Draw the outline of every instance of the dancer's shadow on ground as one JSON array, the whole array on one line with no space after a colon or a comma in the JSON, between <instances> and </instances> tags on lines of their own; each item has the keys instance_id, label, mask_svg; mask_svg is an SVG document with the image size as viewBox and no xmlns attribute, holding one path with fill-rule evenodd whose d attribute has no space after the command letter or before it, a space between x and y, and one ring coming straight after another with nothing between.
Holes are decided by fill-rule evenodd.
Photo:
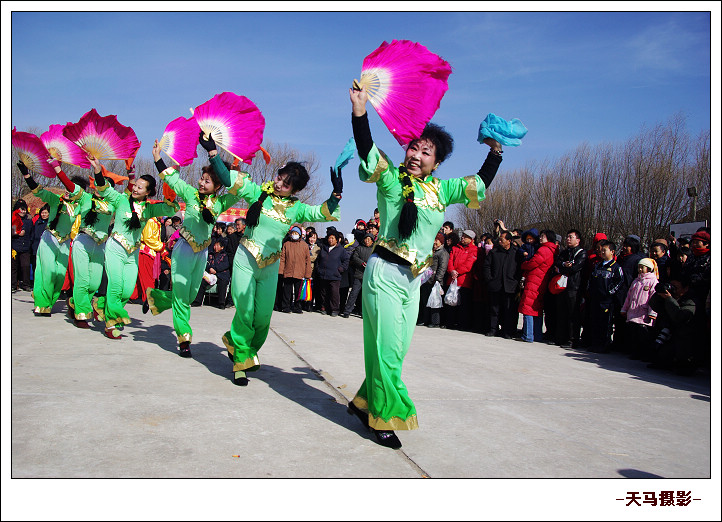
<instances>
[{"instance_id":1,"label":"dancer's shadow on ground","mask_svg":"<svg viewBox=\"0 0 722 522\"><path fill-rule=\"evenodd\" d=\"M360 422L354 417L346 413L347 407L345 403L339 403L337 398L332 394L319 389L318 386L325 387L326 383L318 374L308 367L294 367L290 371L270 365L264 365L256 372L248 372L251 387L254 379L261 380L276 392L314 413L342 427L356 432L360 434L368 434L367 430L361 426ZM311 382L317 385L308 384Z\"/></svg>"}]
</instances>

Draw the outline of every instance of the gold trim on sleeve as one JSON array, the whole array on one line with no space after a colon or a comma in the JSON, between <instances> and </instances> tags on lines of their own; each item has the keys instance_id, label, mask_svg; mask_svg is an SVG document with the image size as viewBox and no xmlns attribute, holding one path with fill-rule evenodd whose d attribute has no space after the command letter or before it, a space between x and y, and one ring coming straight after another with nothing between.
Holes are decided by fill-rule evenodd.
<instances>
[{"instance_id":1,"label":"gold trim on sleeve","mask_svg":"<svg viewBox=\"0 0 722 522\"><path fill-rule=\"evenodd\" d=\"M229 189L228 192L236 197L238 191L242 188L245 183L245 180L250 177L248 173L241 171L235 171L238 172L235 182Z\"/></svg>"},{"instance_id":2,"label":"gold trim on sleeve","mask_svg":"<svg viewBox=\"0 0 722 522\"><path fill-rule=\"evenodd\" d=\"M321 212L324 217L326 221L338 221L338 219L332 215L330 211L328 206L328 202L324 202L321 206Z\"/></svg>"},{"instance_id":3,"label":"gold trim on sleeve","mask_svg":"<svg viewBox=\"0 0 722 522\"><path fill-rule=\"evenodd\" d=\"M476 180L477 176L475 175L470 175L463 178L467 183L465 190L465 194L469 202L466 206L471 209L476 209L480 208L479 201L478 189Z\"/></svg>"},{"instance_id":4,"label":"gold trim on sleeve","mask_svg":"<svg viewBox=\"0 0 722 522\"><path fill-rule=\"evenodd\" d=\"M370 183L376 183L380 178L382 173L389 168L389 164L385 154L383 151L379 150L379 156L376 167L373 173L365 182Z\"/></svg>"}]
</instances>

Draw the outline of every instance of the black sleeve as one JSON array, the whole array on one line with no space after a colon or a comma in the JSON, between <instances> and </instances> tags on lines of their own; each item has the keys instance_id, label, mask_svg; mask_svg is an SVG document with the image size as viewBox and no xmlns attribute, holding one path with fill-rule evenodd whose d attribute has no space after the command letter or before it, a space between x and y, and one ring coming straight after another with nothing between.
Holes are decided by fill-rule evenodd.
<instances>
[{"instance_id":1,"label":"black sleeve","mask_svg":"<svg viewBox=\"0 0 722 522\"><path fill-rule=\"evenodd\" d=\"M102 170L98 173L95 173L95 183L96 187L103 187L106 183Z\"/></svg>"},{"instance_id":2,"label":"black sleeve","mask_svg":"<svg viewBox=\"0 0 722 522\"><path fill-rule=\"evenodd\" d=\"M24 176L26 183L31 190L35 190L38 186L38 185L34 180L32 177L32 175L30 175L30 176L26 178Z\"/></svg>"},{"instance_id":3,"label":"black sleeve","mask_svg":"<svg viewBox=\"0 0 722 522\"><path fill-rule=\"evenodd\" d=\"M480 176L486 188L488 188L495 176L497 172L502 159L501 155L489 151L486 159L477 174Z\"/></svg>"},{"instance_id":4,"label":"black sleeve","mask_svg":"<svg viewBox=\"0 0 722 522\"><path fill-rule=\"evenodd\" d=\"M167 167L163 159L164 158L159 158L155 163L158 173L160 173L164 171Z\"/></svg>"},{"instance_id":5,"label":"black sleeve","mask_svg":"<svg viewBox=\"0 0 722 522\"><path fill-rule=\"evenodd\" d=\"M366 161L373 145L368 119L368 113L361 116L352 116L352 127L357 150L360 160Z\"/></svg>"}]
</instances>

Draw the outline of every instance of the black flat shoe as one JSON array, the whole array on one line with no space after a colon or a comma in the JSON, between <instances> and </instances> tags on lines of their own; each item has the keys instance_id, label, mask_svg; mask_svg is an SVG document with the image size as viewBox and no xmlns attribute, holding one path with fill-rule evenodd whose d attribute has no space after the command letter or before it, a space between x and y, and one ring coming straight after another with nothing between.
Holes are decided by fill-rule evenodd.
<instances>
[{"instance_id":1,"label":"black flat shoe","mask_svg":"<svg viewBox=\"0 0 722 522\"><path fill-rule=\"evenodd\" d=\"M185 341L179 344L179 356L183 357L184 358L191 358L192 354L190 348L190 343L187 341Z\"/></svg>"},{"instance_id":2,"label":"black flat shoe","mask_svg":"<svg viewBox=\"0 0 722 522\"><path fill-rule=\"evenodd\" d=\"M373 430L378 444L393 449L398 449L402 447L402 445L400 441L393 431L385 430Z\"/></svg>"},{"instance_id":3,"label":"black flat shoe","mask_svg":"<svg viewBox=\"0 0 722 522\"><path fill-rule=\"evenodd\" d=\"M142 306L142 313L146 315L149 310L149 304L147 300L144 300Z\"/></svg>"},{"instance_id":4,"label":"black flat shoe","mask_svg":"<svg viewBox=\"0 0 722 522\"><path fill-rule=\"evenodd\" d=\"M368 415L361 410L354 404L351 402L348 403L347 413L350 415L356 415L365 427L369 430Z\"/></svg>"},{"instance_id":5,"label":"black flat shoe","mask_svg":"<svg viewBox=\"0 0 722 522\"><path fill-rule=\"evenodd\" d=\"M249 382L249 379L245 376L245 372L243 371L237 371L239 372L234 372L234 374L233 383L238 386L247 386Z\"/></svg>"}]
</instances>

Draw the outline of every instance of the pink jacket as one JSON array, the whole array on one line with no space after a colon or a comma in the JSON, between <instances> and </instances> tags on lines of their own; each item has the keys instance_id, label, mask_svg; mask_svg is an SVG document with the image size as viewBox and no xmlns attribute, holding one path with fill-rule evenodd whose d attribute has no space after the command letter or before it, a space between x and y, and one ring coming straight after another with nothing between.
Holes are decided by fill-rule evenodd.
<instances>
[{"instance_id":1,"label":"pink jacket","mask_svg":"<svg viewBox=\"0 0 722 522\"><path fill-rule=\"evenodd\" d=\"M626 318L627 322L633 322L646 325L652 325L652 319L656 317L657 313L650 308L648 303L651 297L655 292L655 287L658 282L657 278L654 273L650 273L641 274L632 282L623 306L621 311L626 313Z\"/></svg>"}]
</instances>

